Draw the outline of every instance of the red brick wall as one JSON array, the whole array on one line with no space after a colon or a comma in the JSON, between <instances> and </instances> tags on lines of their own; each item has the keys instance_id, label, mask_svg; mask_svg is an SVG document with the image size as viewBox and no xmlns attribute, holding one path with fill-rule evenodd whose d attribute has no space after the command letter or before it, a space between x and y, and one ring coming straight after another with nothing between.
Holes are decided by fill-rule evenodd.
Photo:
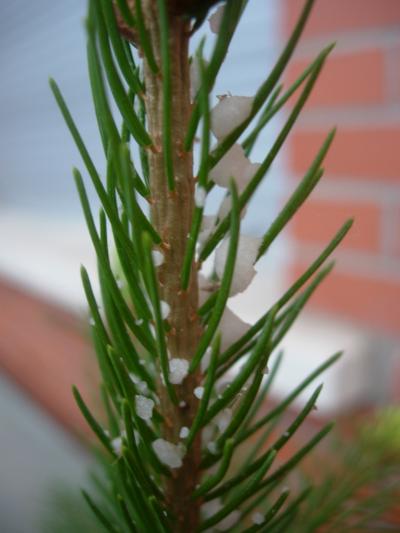
<instances>
[{"instance_id":1,"label":"red brick wall","mask_svg":"<svg viewBox=\"0 0 400 533\"><path fill-rule=\"evenodd\" d=\"M337 253L338 263L336 270L314 298L311 305L380 330L400 334L400 0L317 0L298 49L291 63L286 81L293 80L323 47L333 41L337 41L337 46L329 59L303 114L289 141L289 168L294 181L298 179L308 167L327 132L336 124L338 133L324 164L325 176L317 191L290 224L290 231L295 244L295 254L292 274L300 271L308 259L314 256L349 216L356 217L352 232ZM283 0L283 23L285 35L290 31L303 4L303 0Z\"/></svg>"},{"instance_id":2,"label":"red brick wall","mask_svg":"<svg viewBox=\"0 0 400 533\"><path fill-rule=\"evenodd\" d=\"M93 434L80 412L74 400L71 388L73 384L77 386L85 400L95 412L99 414L98 383L99 379L94 356L89 340L89 333L79 317L75 316L37 296L31 294L25 289L12 286L9 281L0 279L0 370L17 382L25 392L41 405L59 422L70 430L82 436L93 438Z\"/></svg>"}]
</instances>

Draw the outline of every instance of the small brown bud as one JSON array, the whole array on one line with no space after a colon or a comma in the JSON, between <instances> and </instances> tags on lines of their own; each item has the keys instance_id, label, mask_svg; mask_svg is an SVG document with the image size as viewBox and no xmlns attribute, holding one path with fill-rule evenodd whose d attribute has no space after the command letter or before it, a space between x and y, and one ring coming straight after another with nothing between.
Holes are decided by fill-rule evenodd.
<instances>
[{"instance_id":1,"label":"small brown bud","mask_svg":"<svg viewBox=\"0 0 400 533\"><path fill-rule=\"evenodd\" d=\"M194 19L194 23L191 30L191 33L195 32L201 25L207 16L209 10L216 4L221 2L221 0L167 0L167 5L172 16L177 16L184 17L190 20ZM114 9L119 30L124 37L136 46L139 44L138 36L136 30L126 23L118 7L114 1ZM127 0L127 4L131 11L133 16L135 17L135 0Z\"/></svg>"},{"instance_id":2,"label":"small brown bud","mask_svg":"<svg viewBox=\"0 0 400 533\"><path fill-rule=\"evenodd\" d=\"M125 21L118 7L114 1L114 9L117 25L119 30L123 37L131 42L136 46L138 45L138 37L135 29L128 25ZM135 11L134 6L134 0L127 0L128 7L129 7L133 15Z\"/></svg>"}]
</instances>

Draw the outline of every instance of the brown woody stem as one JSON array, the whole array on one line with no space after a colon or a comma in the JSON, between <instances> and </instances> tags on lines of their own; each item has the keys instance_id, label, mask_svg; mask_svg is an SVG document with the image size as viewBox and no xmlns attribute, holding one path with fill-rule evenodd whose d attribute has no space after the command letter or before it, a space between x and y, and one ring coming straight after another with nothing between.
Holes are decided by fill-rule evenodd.
<instances>
[{"instance_id":1,"label":"brown woody stem","mask_svg":"<svg viewBox=\"0 0 400 533\"><path fill-rule=\"evenodd\" d=\"M188 234L190 230L194 201L193 156L191 152L183 152L182 148L191 110L188 48L189 24L181 17L169 14L169 46L171 70L172 104L171 136L173 145L173 161L175 188L173 192L169 192L165 173L162 137L163 113L162 68L160 53L160 39L159 16L156 0L142 0L144 18L160 73L155 75L144 61L144 78L146 90L146 106L148 130L157 150L149 151L150 184L152 197L151 210L152 222L164 241L162 249L166 260L159 269L160 292L162 298L170 305L171 311L168 319L171 327L168 337L168 349L171 357L191 359L195 351L201 331L197 310L198 306L198 288L196 275L192 275L189 288L182 292L180 277ZM174 532L188 533L196 530L199 522L199 507L190 497L199 481L200 445L200 434L185 457L183 467L172 470L172 477L166 481L166 496L169 506L175 517ZM182 385L176 386L180 405L173 405L167 395L165 386L159 383L160 407L165 420L164 437L174 443L178 443L180 430L182 426L190 427L196 412L198 401L192 392L202 378L198 372L187 376ZM192 273L197 272L193 265Z\"/></svg>"}]
</instances>

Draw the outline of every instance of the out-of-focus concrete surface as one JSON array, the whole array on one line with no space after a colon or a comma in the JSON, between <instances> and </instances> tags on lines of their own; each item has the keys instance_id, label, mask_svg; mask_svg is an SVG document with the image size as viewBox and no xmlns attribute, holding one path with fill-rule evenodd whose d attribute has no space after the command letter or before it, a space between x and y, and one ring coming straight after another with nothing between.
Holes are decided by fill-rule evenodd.
<instances>
[{"instance_id":1,"label":"out-of-focus concrete surface","mask_svg":"<svg viewBox=\"0 0 400 533\"><path fill-rule=\"evenodd\" d=\"M88 454L68 432L52 420L27 396L4 376L0 376L0 532L5 533L42 533L41 525L49 510L52 488L57 485L64 487L71 485L78 491L79 486L84 484L90 461Z\"/></svg>"}]
</instances>

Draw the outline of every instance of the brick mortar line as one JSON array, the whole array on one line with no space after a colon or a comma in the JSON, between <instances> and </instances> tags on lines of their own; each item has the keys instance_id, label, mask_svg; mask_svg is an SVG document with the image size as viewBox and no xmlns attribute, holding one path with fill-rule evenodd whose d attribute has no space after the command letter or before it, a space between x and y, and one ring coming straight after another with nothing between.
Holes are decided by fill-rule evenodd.
<instances>
[{"instance_id":1,"label":"brick mortar line","mask_svg":"<svg viewBox=\"0 0 400 533\"><path fill-rule=\"evenodd\" d=\"M356 202L382 204L382 207L395 207L400 205L400 184L394 185L390 183L372 182L366 178L365 180L351 177L336 179L334 175L327 174L322 179L319 185L313 193L312 198L316 198L320 200L327 200ZM289 194L298 183L300 176L292 173L286 179L288 185L287 190Z\"/></svg>"},{"instance_id":2,"label":"brick mortar line","mask_svg":"<svg viewBox=\"0 0 400 533\"><path fill-rule=\"evenodd\" d=\"M316 36L310 37L304 37L302 41L297 48L294 57L295 60L302 59L310 59L310 56L314 55L331 42L336 41L336 45L334 55L353 53L357 53L378 48L389 49L400 44L400 25L396 25L387 30L387 26L378 27L375 29L361 30L355 31L351 29L343 31L331 32Z\"/></svg>"},{"instance_id":3,"label":"brick mortar line","mask_svg":"<svg viewBox=\"0 0 400 533\"><path fill-rule=\"evenodd\" d=\"M336 260L335 271L342 274L350 274L356 276L362 276L377 281L400 283L400 259L353 250L339 250L334 255L334 259ZM295 243L293 246L293 256L294 262L299 262L302 264L310 261L317 256L321 249L322 245L314 244L299 244L299 241L293 239ZM301 259L295 256L301 252Z\"/></svg>"},{"instance_id":4,"label":"brick mortar line","mask_svg":"<svg viewBox=\"0 0 400 533\"><path fill-rule=\"evenodd\" d=\"M299 119L296 125L296 131L301 130L307 130L315 128L324 128L331 127L333 123L340 127L366 127L378 129L387 126L391 127L398 125L400 128L400 104L392 103L394 104L387 104L368 106L354 106L353 104L336 106L320 106L305 110Z\"/></svg>"},{"instance_id":5,"label":"brick mortar line","mask_svg":"<svg viewBox=\"0 0 400 533\"><path fill-rule=\"evenodd\" d=\"M382 214L380 227L381 235L381 244L382 250L384 255L388 255L394 253L396 249L396 241L399 237L398 232L396 232L396 215L395 210L392 205L388 206L383 210Z\"/></svg>"}]
</instances>

